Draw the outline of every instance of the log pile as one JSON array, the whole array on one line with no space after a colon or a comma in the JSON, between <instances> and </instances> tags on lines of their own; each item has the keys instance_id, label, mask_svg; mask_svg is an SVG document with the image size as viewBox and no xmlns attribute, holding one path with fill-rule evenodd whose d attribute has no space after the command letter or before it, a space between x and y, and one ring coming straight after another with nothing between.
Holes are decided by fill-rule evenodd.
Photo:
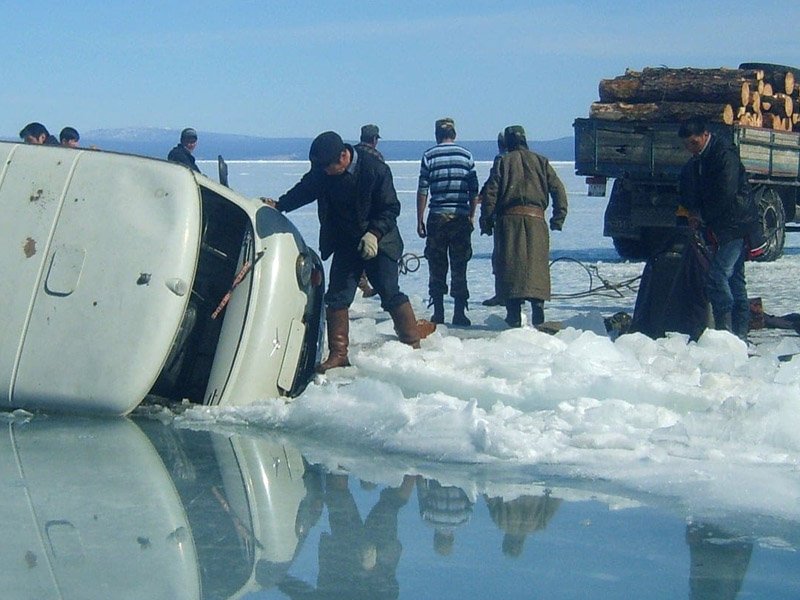
<instances>
[{"instance_id":1,"label":"log pile","mask_svg":"<svg viewBox=\"0 0 800 600\"><path fill-rule=\"evenodd\" d=\"M708 121L768 128L787 131L800 130L800 72L777 67L772 70L762 68L718 69L675 68L657 67L638 71L626 70L625 74L614 78L601 80L599 87L599 101L591 104L590 117L616 121L651 121L660 122L681 120L694 116L704 116Z\"/></svg>"}]
</instances>

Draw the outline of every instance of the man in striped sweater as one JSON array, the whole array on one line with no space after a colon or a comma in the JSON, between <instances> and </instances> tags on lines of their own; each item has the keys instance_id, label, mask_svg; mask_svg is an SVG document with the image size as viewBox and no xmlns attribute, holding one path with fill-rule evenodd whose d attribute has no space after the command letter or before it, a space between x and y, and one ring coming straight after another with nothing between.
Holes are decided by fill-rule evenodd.
<instances>
[{"instance_id":1,"label":"man in striped sweater","mask_svg":"<svg viewBox=\"0 0 800 600\"><path fill-rule=\"evenodd\" d=\"M472 155L468 150L455 143L456 133L453 119L448 118L436 120L435 133L437 145L425 151L422 156L417 194L417 231L419 236L426 239L425 255L429 268L429 294L434 311L431 320L435 323L444 323L443 297L447 290L448 257L451 270L450 294L454 300L455 309L452 324L459 326L472 325L465 313L469 296L466 277L467 264L472 255L471 239L475 211L479 200L477 175ZM424 218L426 205L428 209L427 223Z\"/></svg>"}]
</instances>

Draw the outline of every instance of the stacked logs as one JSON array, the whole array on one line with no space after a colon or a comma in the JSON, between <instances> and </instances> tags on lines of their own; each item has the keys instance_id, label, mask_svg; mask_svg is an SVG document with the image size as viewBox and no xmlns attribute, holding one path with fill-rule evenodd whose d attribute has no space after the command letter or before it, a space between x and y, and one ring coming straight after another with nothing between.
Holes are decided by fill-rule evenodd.
<instances>
[{"instance_id":1,"label":"stacked logs","mask_svg":"<svg viewBox=\"0 0 800 600\"><path fill-rule=\"evenodd\" d=\"M625 74L614 78L601 80L599 87L600 101L591 104L590 117L615 121L674 121L703 115L708 121L785 130L800 130L798 114L800 110L800 81L795 80L795 71L777 67L769 71L762 68L718 69L676 68L644 68L641 72L626 70Z\"/></svg>"}]
</instances>

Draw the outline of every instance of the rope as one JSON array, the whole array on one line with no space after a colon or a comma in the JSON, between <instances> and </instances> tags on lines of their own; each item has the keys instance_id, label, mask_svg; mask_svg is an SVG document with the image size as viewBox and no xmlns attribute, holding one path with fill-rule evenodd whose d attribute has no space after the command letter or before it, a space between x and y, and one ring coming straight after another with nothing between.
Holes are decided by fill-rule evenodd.
<instances>
[{"instance_id":1,"label":"rope","mask_svg":"<svg viewBox=\"0 0 800 600\"><path fill-rule=\"evenodd\" d=\"M588 289L580 292L559 294L552 294L551 297L555 299L567 299L587 297L593 295L612 297L625 297L624 291L635 293L638 288L637 283L641 279L641 275L615 283L608 280L601 275L596 265L587 265L577 259L565 256L554 259L550 263L550 267L557 262L562 261L574 263L582 267L588 276L589 282ZM421 267L421 260L425 257L409 252L402 256L398 262L400 274L415 273ZM599 280L600 284L595 285L595 279Z\"/></svg>"},{"instance_id":2,"label":"rope","mask_svg":"<svg viewBox=\"0 0 800 600\"><path fill-rule=\"evenodd\" d=\"M595 265L588 266L576 259L569 257L560 257L550 262L550 266L560 261L565 261L577 264L585 270L589 279L589 285L587 290L580 292L565 294L552 294L551 297L557 299L583 298L593 295L612 297L624 297L623 289L632 292L636 292L638 288L634 285L641 279L641 275L615 283L611 282L600 275L598 267ZM596 277L602 284L595 286L594 278Z\"/></svg>"},{"instance_id":3,"label":"rope","mask_svg":"<svg viewBox=\"0 0 800 600\"><path fill-rule=\"evenodd\" d=\"M401 274L415 273L420 267L422 257L412 252L408 252L403 255L398 262L400 275Z\"/></svg>"}]
</instances>

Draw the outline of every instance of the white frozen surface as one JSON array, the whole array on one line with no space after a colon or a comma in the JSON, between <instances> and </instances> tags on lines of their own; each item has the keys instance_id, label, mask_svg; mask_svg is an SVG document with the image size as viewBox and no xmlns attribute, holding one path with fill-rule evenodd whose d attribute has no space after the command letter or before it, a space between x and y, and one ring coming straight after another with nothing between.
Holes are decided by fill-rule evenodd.
<instances>
[{"instance_id":1,"label":"white frozen surface","mask_svg":"<svg viewBox=\"0 0 800 600\"><path fill-rule=\"evenodd\" d=\"M479 302L493 294L490 264L491 239L475 233L469 273L471 329L442 326L415 351L397 342L377 300L358 298L351 311L351 367L321 375L295 402L266 398L239 409L193 407L178 418L187 426L240 425L281 429L348 447L366 456L387 454L443 463L483 463L505 469L535 466L566 475L600 479L635 492L668 496L698 513L749 512L794 520L800 519L800 358L780 363L776 356L800 352L800 340L794 332L772 330L753 333L757 354L749 358L747 346L731 335L710 330L696 344L677 334L655 341L636 333L612 341L602 333L602 317L623 310L632 314L636 291L552 301L546 305L546 318L569 325L553 337L528 327L509 331L502 320L504 309L483 307ZM619 261L609 240L602 237L604 199L586 198L584 181L573 174L572 163L556 163L570 195L570 212L563 232L552 234L552 258L567 256L595 266L606 281L621 282L641 274L643 263ZM800 272L800 254L794 234L788 235L786 255L774 264L747 263L749 296L761 296L767 313L779 315L797 310L797 283ZM296 181L305 169L304 163L230 163L232 185L250 196L278 196ZM391 165L403 206L400 223L407 251L422 255L423 242L415 234L414 198L417 163L394 161ZM569 293L589 289L588 273L576 263L563 261L553 266L553 293ZM427 270L423 260L419 271L401 277L401 288L408 293L419 316L426 316ZM290 214L313 247L317 242L315 205ZM491 164L479 163L479 178L484 182ZM453 304L445 304L449 320Z\"/></svg>"}]
</instances>

